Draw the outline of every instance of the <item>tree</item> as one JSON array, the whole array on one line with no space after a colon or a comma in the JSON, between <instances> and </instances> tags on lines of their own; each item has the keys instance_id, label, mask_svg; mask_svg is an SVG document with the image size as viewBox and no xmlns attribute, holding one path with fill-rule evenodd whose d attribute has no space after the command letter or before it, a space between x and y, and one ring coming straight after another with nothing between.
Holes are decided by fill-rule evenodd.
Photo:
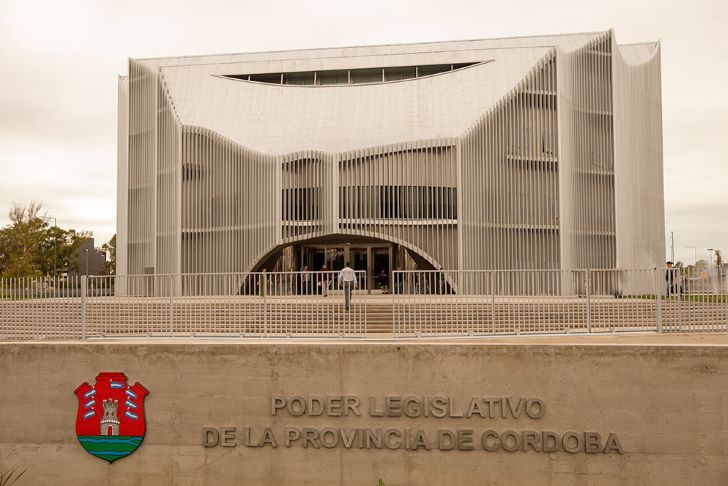
<instances>
[{"instance_id":1,"label":"tree","mask_svg":"<svg viewBox=\"0 0 728 486\"><path fill-rule=\"evenodd\" d=\"M3 229L0 238L0 268L3 277L34 277L42 274L35 257L38 254L47 224L41 216L42 205L32 201L28 207L20 207L14 204L9 211L8 215L11 223Z\"/></svg>"},{"instance_id":2,"label":"tree","mask_svg":"<svg viewBox=\"0 0 728 486\"><path fill-rule=\"evenodd\" d=\"M42 275L60 275L69 273L72 270L79 273L79 249L85 239L91 237L89 232L78 232L72 229L66 230L55 226L47 229L45 236L41 243L41 250L37 256L37 259Z\"/></svg>"},{"instance_id":3,"label":"tree","mask_svg":"<svg viewBox=\"0 0 728 486\"><path fill-rule=\"evenodd\" d=\"M115 275L116 265L116 234L114 234L108 242L102 245L102 249L106 252L107 260L102 271L103 275Z\"/></svg>"},{"instance_id":4,"label":"tree","mask_svg":"<svg viewBox=\"0 0 728 486\"><path fill-rule=\"evenodd\" d=\"M698 272L702 272L706 270L708 267L708 261L704 259L701 259L696 262L695 267Z\"/></svg>"},{"instance_id":5,"label":"tree","mask_svg":"<svg viewBox=\"0 0 728 486\"><path fill-rule=\"evenodd\" d=\"M78 266L76 254L83 240L89 237L89 233L63 229L56 226L51 227L47 224L49 219L43 210L42 203L31 202L26 208L13 205L9 212L10 225L0 230L0 277L31 277L48 276L61 275Z\"/></svg>"},{"instance_id":6,"label":"tree","mask_svg":"<svg viewBox=\"0 0 728 486\"><path fill-rule=\"evenodd\" d=\"M716 267L718 275L718 276L722 278L724 274L724 267L723 269L724 262L722 257L721 250L716 249L715 251L716 259Z\"/></svg>"}]
</instances>

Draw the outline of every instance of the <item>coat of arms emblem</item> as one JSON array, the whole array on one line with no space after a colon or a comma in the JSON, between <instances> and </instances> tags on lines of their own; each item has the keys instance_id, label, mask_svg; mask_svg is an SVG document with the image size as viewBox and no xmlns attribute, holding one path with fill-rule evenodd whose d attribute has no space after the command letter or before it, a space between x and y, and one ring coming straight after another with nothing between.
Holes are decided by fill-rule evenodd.
<instances>
[{"instance_id":1,"label":"coat of arms emblem","mask_svg":"<svg viewBox=\"0 0 728 486\"><path fill-rule=\"evenodd\" d=\"M130 387L123 372L101 372L96 378L96 383L92 386L85 382L74 391L79 401L76 423L76 433L79 441L86 451L95 456L111 462L129 455L139 447L145 435L144 397L149 393L139 382Z\"/></svg>"}]
</instances>

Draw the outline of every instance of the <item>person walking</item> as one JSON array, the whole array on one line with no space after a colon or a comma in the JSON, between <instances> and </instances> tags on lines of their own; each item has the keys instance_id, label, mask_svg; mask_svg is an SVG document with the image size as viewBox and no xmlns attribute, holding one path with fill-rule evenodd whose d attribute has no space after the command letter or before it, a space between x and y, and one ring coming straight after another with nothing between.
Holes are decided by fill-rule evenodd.
<instances>
[{"instance_id":1,"label":"person walking","mask_svg":"<svg viewBox=\"0 0 728 486\"><path fill-rule=\"evenodd\" d=\"M303 295L307 295L311 294L311 273L309 270L308 266L304 265L301 275L301 292Z\"/></svg>"},{"instance_id":2,"label":"person walking","mask_svg":"<svg viewBox=\"0 0 728 486\"><path fill-rule=\"evenodd\" d=\"M321 268L320 274L321 273L317 286L320 287L320 291L323 297L327 297L328 293L328 289L330 281L329 280L328 268L325 263Z\"/></svg>"},{"instance_id":3,"label":"person walking","mask_svg":"<svg viewBox=\"0 0 728 486\"><path fill-rule=\"evenodd\" d=\"M258 279L259 295L262 297L266 297L268 294L268 283L267 270L265 267L260 270L260 274L258 275L259 281Z\"/></svg>"},{"instance_id":4,"label":"person walking","mask_svg":"<svg viewBox=\"0 0 728 486\"><path fill-rule=\"evenodd\" d=\"M345 309L350 311L351 298L351 294L352 288L357 286L356 275L355 271L349 266L349 262L346 262L344 268L339 272L338 281L338 286L344 290Z\"/></svg>"},{"instance_id":5,"label":"person walking","mask_svg":"<svg viewBox=\"0 0 728 486\"><path fill-rule=\"evenodd\" d=\"M668 298L672 296L676 293L675 290L675 270L673 266L674 265L672 261L666 261L666 281L667 287L666 294Z\"/></svg>"}]
</instances>

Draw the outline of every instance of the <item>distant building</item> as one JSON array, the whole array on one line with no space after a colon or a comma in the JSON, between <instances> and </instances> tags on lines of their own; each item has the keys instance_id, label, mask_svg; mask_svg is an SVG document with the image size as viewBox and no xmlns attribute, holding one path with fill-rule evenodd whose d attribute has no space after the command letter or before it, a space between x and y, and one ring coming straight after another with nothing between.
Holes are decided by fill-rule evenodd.
<instances>
[{"instance_id":1,"label":"distant building","mask_svg":"<svg viewBox=\"0 0 728 486\"><path fill-rule=\"evenodd\" d=\"M285 265L289 268L341 268L346 260L372 277L407 261L423 269L507 269L662 268L665 260L660 42L619 45L612 30L603 32L499 39L129 60L129 75L119 81L118 275L244 272Z\"/></svg>"},{"instance_id":2,"label":"distant building","mask_svg":"<svg viewBox=\"0 0 728 486\"><path fill-rule=\"evenodd\" d=\"M85 238L79 248L76 258L78 271L73 268L69 269L68 276L77 275L98 275L102 274L106 261L106 252L94 247L94 238Z\"/></svg>"}]
</instances>

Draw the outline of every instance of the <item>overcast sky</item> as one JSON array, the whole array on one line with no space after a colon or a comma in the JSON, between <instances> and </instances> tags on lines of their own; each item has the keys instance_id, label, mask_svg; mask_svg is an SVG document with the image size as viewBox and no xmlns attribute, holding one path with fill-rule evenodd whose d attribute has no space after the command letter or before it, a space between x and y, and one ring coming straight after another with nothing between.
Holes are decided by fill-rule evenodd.
<instances>
[{"instance_id":1,"label":"overcast sky","mask_svg":"<svg viewBox=\"0 0 728 486\"><path fill-rule=\"evenodd\" d=\"M509 0L490 1L426 0L411 1L321 1L279 0L274 2L222 1L0 0L0 227L8 223L6 212L13 202L23 205L32 200L43 202L49 215L57 217L58 226L93 231L98 247L115 232L117 75L126 74L128 58L289 49L599 31L614 27L619 44L661 39L662 57L666 231L674 230L676 259L692 263L694 245L699 259L708 257L707 248L722 248L728 258L728 94L728 63L725 56L728 51L728 0L669 1Z\"/></svg>"}]
</instances>

